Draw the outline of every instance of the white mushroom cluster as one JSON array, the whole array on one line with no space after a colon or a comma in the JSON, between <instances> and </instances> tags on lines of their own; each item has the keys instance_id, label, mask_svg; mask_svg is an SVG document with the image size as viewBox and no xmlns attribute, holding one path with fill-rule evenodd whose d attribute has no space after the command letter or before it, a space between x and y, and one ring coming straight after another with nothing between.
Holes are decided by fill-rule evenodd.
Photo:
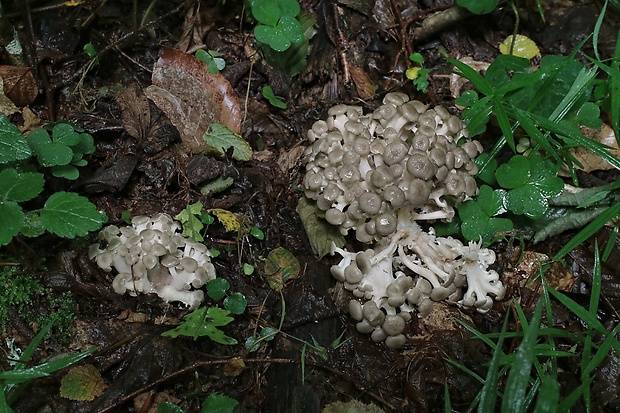
<instances>
[{"instance_id":1,"label":"white mushroom cluster","mask_svg":"<svg viewBox=\"0 0 620 413\"><path fill-rule=\"evenodd\" d=\"M121 295L127 292L132 295L155 293L167 302L177 301L185 304L192 309L197 308L204 299L204 293L200 288L216 276L215 269L211 261L211 253L204 244L197 243L180 235L181 225L166 214L157 214L153 217L137 216L132 218L132 225L121 227L110 225L100 231L99 236L104 245L94 244L89 248L89 258L94 259L99 267L108 272L115 270L117 274L113 281L113 290Z\"/></svg>"},{"instance_id":2,"label":"white mushroom cluster","mask_svg":"<svg viewBox=\"0 0 620 413\"><path fill-rule=\"evenodd\" d=\"M477 194L478 189L474 177L478 170L474 159L483 150L479 142L467 139L468 134L460 119L440 106L431 108L418 101L411 101L404 93L390 93L384 98L383 105L371 113L365 115L360 107L339 105L329 109L327 121L316 121L307 135L312 144L305 151L306 172L303 183L306 197L316 201L327 222L338 227L344 236L352 229L358 241L371 245L366 251L352 252L332 245L332 254L341 254L342 260L331 268L332 275L354 296L349 305L349 313L358 321L357 329L393 348L401 347L406 341L403 331L413 312L421 316L430 313L433 302L447 299L465 307L476 307L481 313L491 309L494 298L502 299L505 291L497 273L487 268L495 261L495 254L476 243L466 245L454 238L437 237L431 228L427 233L415 221L449 221L454 217L456 205Z\"/></svg>"}]
</instances>

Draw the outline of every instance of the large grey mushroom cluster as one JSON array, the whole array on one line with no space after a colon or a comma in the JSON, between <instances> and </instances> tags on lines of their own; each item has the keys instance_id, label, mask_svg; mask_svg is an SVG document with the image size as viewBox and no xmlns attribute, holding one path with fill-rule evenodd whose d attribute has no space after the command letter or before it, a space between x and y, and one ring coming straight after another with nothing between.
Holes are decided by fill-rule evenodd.
<instances>
[{"instance_id":1,"label":"large grey mushroom cluster","mask_svg":"<svg viewBox=\"0 0 620 413\"><path fill-rule=\"evenodd\" d=\"M180 234L181 225L166 214L157 214L152 217L138 216L132 218L132 225L119 227L114 225L107 226L99 232L99 237L103 244L93 244L89 250L89 259L94 259L99 267L108 272L115 270L117 274L112 282L115 293L132 295L154 293L167 302L179 301L193 309L198 307L204 299L204 292L199 288L216 277L215 269L211 261L211 254L205 245L188 239Z\"/></svg>"},{"instance_id":2,"label":"large grey mushroom cluster","mask_svg":"<svg viewBox=\"0 0 620 413\"><path fill-rule=\"evenodd\" d=\"M447 300L485 312L491 308L494 298L502 298L505 290L496 272L487 268L495 261L495 254L476 243L465 245L455 238L435 236L432 228L426 233L416 221L449 221L454 217L456 205L477 194L475 157L482 151L481 143L467 139L467 132L460 119L439 106L432 108L401 93L390 93L385 97L382 105L372 113L364 114L361 107L339 105L328 110L328 119L315 122L308 134L311 144L304 153L306 172L303 182L306 197L315 201L328 223L338 227L343 235L353 230L357 240L371 246L363 251L353 252L333 246L332 253L342 256L341 261L332 267L331 272L354 296L349 305L349 312L358 322L357 327L360 332L370 333L374 341L384 341L389 347L398 348L406 342L403 332L412 312L422 316L430 312L434 301Z\"/></svg>"}]
</instances>

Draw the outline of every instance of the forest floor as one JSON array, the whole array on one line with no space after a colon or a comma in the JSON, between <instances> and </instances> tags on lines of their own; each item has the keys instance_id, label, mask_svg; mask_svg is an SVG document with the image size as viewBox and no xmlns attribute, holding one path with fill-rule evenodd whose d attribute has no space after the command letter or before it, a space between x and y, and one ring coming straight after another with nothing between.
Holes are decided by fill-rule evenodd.
<instances>
[{"instance_id":1,"label":"forest floor","mask_svg":"<svg viewBox=\"0 0 620 413\"><path fill-rule=\"evenodd\" d=\"M264 233L262 240L241 232L230 232L216 220L206 232L204 244L221 252L213 261L218 274L247 299L247 310L222 329L240 344L224 346L205 337L161 337L189 312L181 303L165 303L155 295L117 295L112 289L113 274L104 272L88 259L88 246L97 241L96 235L74 240L61 240L49 234L36 238L19 238L1 250L6 269L35 278L55 297L68 297L74 312L65 330L54 329L34 356L34 361L98 347L82 364L95 365L106 386L93 401L75 401L61 396L58 389L65 370L37 380L12 404L15 412L151 412L163 401L171 401L187 412L199 412L206 397L216 392L237 400L239 412L318 412L331 402L356 400L375 404L386 412L443 411L446 384L454 411L466 411L483 384L447 360L457 361L483 378L493 351L455 320L462 320L482 332L498 332L512 299L518 299L526 314L532 314L540 294L540 285L521 282L536 272L537 262L553 256L570 238L570 233L522 250L518 241L496 243L497 267L509 291L486 315L439 303L431 316L412 320L407 327L407 345L394 351L358 332L341 302L346 302L330 273L331 257L315 257L296 209L304 170L300 163L307 131L315 121L326 117L327 109L339 103L362 106L367 112L379 106L385 93L398 90L431 105L441 105L458 115L454 100L460 88L441 50L454 58L489 63L499 54L498 45L515 30L515 15L507 3L482 17L463 13L444 25L429 25L427 18L453 5L446 0L301 1L301 8L316 20L306 65L294 76L267 63L251 32L255 24L240 1L150 1L87 0L50 5L47 1L3 2L5 18L16 28L24 46L27 65L32 67L40 93L12 118L18 125L30 121L30 130L49 121L67 120L95 137L96 150L76 182L55 182L48 190L71 190L87 197L108 215L108 224L123 225L128 215L178 214L189 205L201 201L204 210L218 208L229 211ZM518 3L519 32L537 42L542 54L569 54L593 29L601 8L590 2L552 1L544 10L546 21L542 22L534 1ZM252 160L241 162L226 156L213 161L192 152L191 144L176 129L178 119L203 132L208 119L235 124L253 150ZM594 256L594 242L587 241L550 270L548 278L578 302L588 303ZM220 71L241 110L238 119L227 113L227 102L214 90L221 87L194 75L188 59L198 49L218 51L226 66ZM595 379L591 395L594 411L620 411L620 371L615 357ZM301 273L277 293L265 279L264 259L277 247L284 247L301 263ZM154 83L159 64L174 74L172 84L157 84L182 99L184 114L161 110L145 97L145 89ZM599 314L604 323L617 324L620 274L617 258L602 267L606 303ZM24 349L40 329L21 309L9 308L4 337ZM405 75L411 53L421 53L428 73L428 93L421 93ZM599 42L602 52L610 56L616 43L618 14L606 23ZM283 332L250 353L243 343L267 325ZM199 190L206 182L223 175L235 178L224 192L206 195ZM561 367L560 384L569 389L579 382L579 367L566 361ZM559 305L555 310L557 326L575 331L585 327ZM60 309L47 293L35 296L29 305L44 314ZM273 106L260 92L268 85L287 104L285 109ZM190 53L163 61L161 55L171 48ZM481 139L485 146L500 132L492 126ZM85 44L93 45L97 64L83 50ZM608 229L597 234L599 241L608 239Z\"/></svg>"}]
</instances>

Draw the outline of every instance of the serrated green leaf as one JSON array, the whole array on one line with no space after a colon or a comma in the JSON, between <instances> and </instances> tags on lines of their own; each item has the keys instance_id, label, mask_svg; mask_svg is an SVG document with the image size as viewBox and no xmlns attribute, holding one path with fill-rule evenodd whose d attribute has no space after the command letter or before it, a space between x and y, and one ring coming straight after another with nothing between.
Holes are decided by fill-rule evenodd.
<instances>
[{"instance_id":1,"label":"serrated green leaf","mask_svg":"<svg viewBox=\"0 0 620 413\"><path fill-rule=\"evenodd\" d=\"M247 305L247 301L244 295L238 292L236 292L226 297L223 303L224 307L229 311L234 314L240 315L244 313Z\"/></svg>"},{"instance_id":2,"label":"serrated green leaf","mask_svg":"<svg viewBox=\"0 0 620 413\"><path fill-rule=\"evenodd\" d=\"M221 344L229 345L233 345L237 344L237 340L228 336L222 331L218 329L218 327L227 325L235 319L229 316L230 311L221 309L217 307L203 307L196 310L184 317L184 321L174 329L162 333L162 336L175 338L181 335L193 337L195 341L198 337L207 336L212 340Z\"/></svg>"},{"instance_id":3,"label":"serrated green leaf","mask_svg":"<svg viewBox=\"0 0 620 413\"><path fill-rule=\"evenodd\" d=\"M21 207L17 203L10 201L0 201L0 246L7 245L12 240L14 236L18 234L23 224L24 218L24 214Z\"/></svg>"},{"instance_id":4,"label":"serrated green leaf","mask_svg":"<svg viewBox=\"0 0 620 413\"><path fill-rule=\"evenodd\" d=\"M219 300L225 297L230 287L230 283L226 279L222 278L216 278L209 281L206 285L207 291L207 295L214 300Z\"/></svg>"},{"instance_id":5,"label":"serrated green leaf","mask_svg":"<svg viewBox=\"0 0 620 413\"><path fill-rule=\"evenodd\" d=\"M171 402L162 402L157 405L157 413L184 413L184 411L178 406Z\"/></svg>"},{"instance_id":6,"label":"serrated green leaf","mask_svg":"<svg viewBox=\"0 0 620 413\"><path fill-rule=\"evenodd\" d=\"M11 162L23 160L29 158L32 154L31 150L27 142L23 137L21 132L6 116L0 115L0 164L5 164Z\"/></svg>"},{"instance_id":7,"label":"serrated green leaf","mask_svg":"<svg viewBox=\"0 0 620 413\"><path fill-rule=\"evenodd\" d=\"M62 237L73 238L76 236L84 236L93 231L100 229L103 223L107 221L107 216L96 209L98 208L86 198L71 192L58 192L49 197L41 212L41 219L46 229L51 232Z\"/></svg>"},{"instance_id":8,"label":"serrated green leaf","mask_svg":"<svg viewBox=\"0 0 620 413\"><path fill-rule=\"evenodd\" d=\"M335 227L320 217L323 212L317 207L316 203L303 195L298 204L296 210L300 217L314 253L321 258L330 252L331 244L333 242L339 247L343 247L345 243L345 239L339 231L337 227Z\"/></svg>"},{"instance_id":9,"label":"serrated green leaf","mask_svg":"<svg viewBox=\"0 0 620 413\"><path fill-rule=\"evenodd\" d=\"M224 125L216 123L212 123L210 126L210 131L208 131L204 134L203 138L206 143L221 156L224 156L229 147L233 149L232 157L237 160L242 161L247 161L251 159L252 155L252 150L250 145L239 135L235 133Z\"/></svg>"},{"instance_id":10,"label":"serrated green leaf","mask_svg":"<svg viewBox=\"0 0 620 413\"><path fill-rule=\"evenodd\" d=\"M201 409L200 413L233 413L234 409L238 404L236 400L224 395L214 393L208 396L205 400Z\"/></svg>"},{"instance_id":11,"label":"serrated green leaf","mask_svg":"<svg viewBox=\"0 0 620 413\"><path fill-rule=\"evenodd\" d=\"M0 172L0 194L10 200L17 202L23 202L32 199L42 192L44 184L44 179L43 175L39 173L29 172L20 173L11 167Z\"/></svg>"},{"instance_id":12,"label":"serrated green leaf","mask_svg":"<svg viewBox=\"0 0 620 413\"><path fill-rule=\"evenodd\" d=\"M60 392L61 397L76 401L91 401L102 394L106 386L99 370L92 364L73 367L63 377L61 381Z\"/></svg>"}]
</instances>

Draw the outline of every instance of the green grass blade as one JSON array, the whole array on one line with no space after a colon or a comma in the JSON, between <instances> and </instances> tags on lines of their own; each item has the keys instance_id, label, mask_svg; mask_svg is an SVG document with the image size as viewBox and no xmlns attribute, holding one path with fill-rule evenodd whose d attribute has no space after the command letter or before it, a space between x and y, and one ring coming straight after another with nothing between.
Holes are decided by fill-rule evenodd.
<instances>
[{"instance_id":1,"label":"green grass blade","mask_svg":"<svg viewBox=\"0 0 620 413\"><path fill-rule=\"evenodd\" d=\"M504 106L500 99L493 99L493 107L496 118L503 134L508 144L512 151L516 153L516 149L513 135L513 131L507 114L506 113Z\"/></svg>"},{"instance_id":2,"label":"green grass blade","mask_svg":"<svg viewBox=\"0 0 620 413\"><path fill-rule=\"evenodd\" d=\"M497 395L497 386L500 374L499 373L501 349L505 338L501 335L498 340L497 345L492 357L491 361L484 383L483 387L480 393L480 401L478 407L478 413L487 413L495 410ZM509 313L507 312L501 331L506 332L508 324L508 317Z\"/></svg>"},{"instance_id":3,"label":"green grass blade","mask_svg":"<svg viewBox=\"0 0 620 413\"><path fill-rule=\"evenodd\" d=\"M604 20L604 18L608 4L608 0L606 0L602 8L598 18L595 25L593 32L593 48L595 56L598 60L602 60L600 58L598 47L598 42L600 30Z\"/></svg>"},{"instance_id":4,"label":"green grass blade","mask_svg":"<svg viewBox=\"0 0 620 413\"><path fill-rule=\"evenodd\" d=\"M550 120L555 121L562 120L572 108L577 101L586 93L597 73L597 69L593 68L589 69L583 68L577 76L568 92L549 117Z\"/></svg>"},{"instance_id":5,"label":"green grass blade","mask_svg":"<svg viewBox=\"0 0 620 413\"><path fill-rule=\"evenodd\" d=\"M570 240L565 246L560 249L553 258L554 261L559 261L567 254L592 236L609 221L615 217L620 213L620 202L617 202L592 221Z\"/></svg>"},{"instance_id":6,"label":"green grass blade","mask_svg":"<svg viewBox=\"0 0 620 413\"><path fill-rule=\"evenodd\" d=\"M557 379L549 375L543 376L541 385L534 411L537 413L556 413L558 408L560 393L559 383L558 383Z\"/></svg>"},{"instance_id":7,"label":"green grass blade","mask_svg":"<svg viewBox=\"0 0 620 413\"><path fill-rule=\"evenodd\" d=\"M447 413L452 413L452 410L448 385L446 381L444 388L444 412Z\"/></svg>"},{"instance_id":8,"label":"green grass blade","mask_svg":"<svg viewBox=\"0 0 620 413\"><path fill-rule=\"evenodd\" d=\"M520 413L525 411L525 398L530 377L531 369L534 358L534 349L538 336L542 311L542 301L539 302L527 328L522 342L516 350L516 357L509 373L502 403L502 412L509 413Z\"/></svg>"},{"instance_id":9,"label":"green grass blade","mask_svg":"<svg viewBox=\"0 0 620 413\"><path fill-rule=\"evenodd\" d=\"M620 333L620 324L618 324L607 336L603 342L602 342L594 356L591 359L584 369L584 372L588 375L593 372L604 359L608 356L611 349L614 345L618 346L618 340L615 336Z\"/></svg>"},{"instance_id":10,"label":"green grass blade","mask_svg":"<svg viewBox=\"0 0 620 413\"><path fill-rule=\"evenodd\" d=\"M566 307L591 328L602 334L608 334L605 328L601 322L587 310L570 298L556 290L551 287L547 286L548 291L552 295Z\"/></svg>"},{"instance_id":11,"label":"green grass blade","mask_svg":"<svg viewBox=\"0 0 620 413\"><path fill-rule=\"evenodd\" d=\"M494 95L495 90L489 83L486 79L475 70L468 65L456 59L448 58L447 61L454 66L461 72L460 74L469 80L474 86L477 89L482 93L488 96Z\"/></svg>"}]
</instances>

